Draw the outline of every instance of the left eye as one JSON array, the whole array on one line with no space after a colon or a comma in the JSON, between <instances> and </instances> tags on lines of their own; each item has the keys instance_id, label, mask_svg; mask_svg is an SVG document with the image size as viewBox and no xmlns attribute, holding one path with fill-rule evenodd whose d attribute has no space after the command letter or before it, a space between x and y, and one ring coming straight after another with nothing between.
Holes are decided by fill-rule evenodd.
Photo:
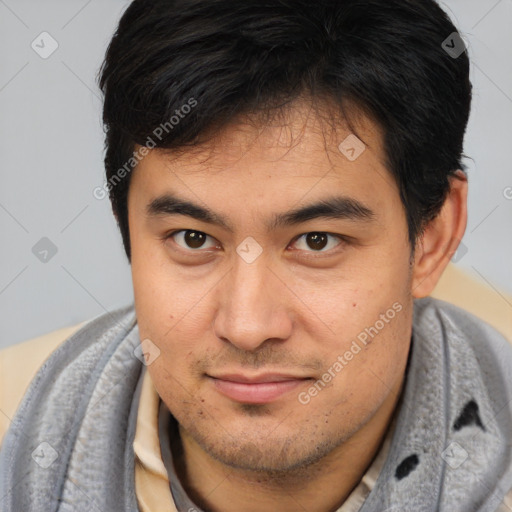
<instances>
[{"instance_id":1,"label":"left eye","mask_svg":"<svg viewBox=\"0 0 512 512\"><path fill-rule=\"evenodd\" d=\"M308 252L327 252L341 243L343 240L341 236L322 232L310 232L299 236L294 240L295 245L302 243L303 247L298 249ZM180 230L169 234L164 238L173 238L180 247L190 250L199 249L209 249L217 246L213 238L203 232L192 230ZM207 239L212 239L212 245L204 247ZM333 243L333 239L337 239L338 243ZM303 249L306 246L314 250Z\"/></svg>"},{"instance_id":2,"label":"left eye","mask_svg":"<svg viewBox=\"0 0 512 512\"><path fill-rule=\"evenodd\" d=\"M308 251L305 249L308 252L327 252L334 247L336 247L342 240L340 236L334 235L328 233L322 232L310 232L300 236L296 239L296 243L302 241L306 243L309 248L313 248L313 251ZM332 239L338 239L338 244L329 244L328 236ZM322 250L327 246L328 246L326 250Z\"/></svg>"}]
</instances>

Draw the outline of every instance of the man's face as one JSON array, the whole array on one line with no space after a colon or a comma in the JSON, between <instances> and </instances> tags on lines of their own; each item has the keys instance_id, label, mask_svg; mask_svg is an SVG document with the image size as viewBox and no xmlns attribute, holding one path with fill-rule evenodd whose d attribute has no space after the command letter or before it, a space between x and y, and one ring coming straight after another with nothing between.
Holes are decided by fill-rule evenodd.
<instances>
[{"instance_id":1,"label":"man's face","mask_svg":"<svg viewBox=\"0 0 512 512\"><path fill-rule=\"evenodd\" d=\"M384 166L383 139L376 125L361 117L355 126L367 148L356 158L349 139L343 152L337 147L351 132L340 125L334 134L318 118L298 106L289 112L287 126L273 125L258 129L248 124L235 124L216 136L213 144L170 157L154 149L140 162L132 177L128 201L135 303L141 340L149 339L161 352L148 368L158 393L180 425L181 431L212 457L230 466L255 470L290 470L321 459L367 424L399 388L406 364L411 332L412 311L410 257L406 219L395 182ZM283 214L340 197L338 215L303 216L292 222ZM224 220L226 225L200 220L160 199L167 195L190 202Z\"/></svg>"}]
</instances>

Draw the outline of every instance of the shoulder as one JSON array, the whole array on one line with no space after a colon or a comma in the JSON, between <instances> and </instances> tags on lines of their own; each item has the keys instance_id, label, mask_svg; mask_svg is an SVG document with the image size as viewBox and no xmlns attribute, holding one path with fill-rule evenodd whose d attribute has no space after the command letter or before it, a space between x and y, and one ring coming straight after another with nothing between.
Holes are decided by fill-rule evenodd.
<instances>
[{"instance_id":1,"label":"shoulder","mask_svg":"<svg viewBox=\"0 0 512 512\"><path fill-rule=\"evenodd\" d=\"M427 333L431 329L441 329L446 332L448 329L452 335L454 334L463 338L473 347L479 347L485 342L495 345L506 346L512 351L512 344L496 327L469 311L459 306L447 301L432 297L427 297L414 300L414 316L413 329L417 332L421 331Z\"/></svg>"},{"instance_id":2,"label":"shoulder","mask_svg":"<svg viewBox=\"0 0 512 512\"><path fill-rule=\"evenodd\" d=\"M88 321L84 321L69 327L59 329L46 334L0 350L0 444L19 405L30 383L37 371L54 350Z\"/></svg>"},{"instance_id":3,"label":"shoulder","mask_svg":"<svg viewBox=\"0 0 512 512\"><path fill-rule=\"evenodd\" d=\"M475 361L479 367L487 386L493 389L490 396L503 393L508 397L506 401L512 401L512 344L495 328L475 315L453 304L429 297L422 299L415 300L414 307L413 336L420 336L428 344L429 340L441 337L448 362L452 370L456 367L465 368L465 372L469 377L469 360Z\"/></svg>"},{"instance_id":4,"label":"shoulder","mask_svg":"<svg viewBox=\"0 0 512 512\"><path fill-rule=\"evenodd\" d=\"M488 324L492 326L502 334L512 343L512 297L503 290L496 288L482 280L478 280L453 264L449 264L442 276L433 293L432 297L451 303L471 313Z\"/></svg>"}]
</instances>

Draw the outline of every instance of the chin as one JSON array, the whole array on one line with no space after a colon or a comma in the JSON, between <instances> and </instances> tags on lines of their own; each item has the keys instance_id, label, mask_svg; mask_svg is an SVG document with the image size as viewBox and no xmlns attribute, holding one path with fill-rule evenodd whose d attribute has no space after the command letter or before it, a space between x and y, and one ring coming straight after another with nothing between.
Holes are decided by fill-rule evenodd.
<instances>
[{"instance_id":1,"label":"chin","mask_svg":"<svg viewBox=\"0 0 512 512\"><path fill-rule=\"evenodd\" d=\"M234 469L263 474L287 474L303 470L317 463L332 451L342 440L337 441L331 433L318 434L311 431L309 436L304 436L304 430L298 427L296 432L287 432L277 438L276 431L280 426L269 427L264 425L260 425L249 433L247 424L238 430L231 428L227 430L217 424L214 435L211 434L213 426L203 429L196 423L189 429L184 426L190 436L209 456L225 465ZM329 439L329 442L319 442L319 439ZM249 419L249 422L257 423L257 420Z\"/></svg>"}]
</instances>

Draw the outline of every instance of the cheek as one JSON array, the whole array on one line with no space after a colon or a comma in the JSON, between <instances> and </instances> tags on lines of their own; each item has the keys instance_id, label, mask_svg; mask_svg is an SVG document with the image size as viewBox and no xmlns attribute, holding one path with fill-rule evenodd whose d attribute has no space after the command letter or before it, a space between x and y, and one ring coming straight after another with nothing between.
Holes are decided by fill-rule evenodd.
<instances>
[{"instance_id":1,"label":"cheek","mask_svg":"<svg viewBox=\"0 0 512 512\"><path fill-rule=\"evenodd\" d=\"M382 340L378 346L387 347L387 339L399 334L408 325L404 313L409 300L407 290L408 279L404 275L388 279L380 273L381 282L375 277L366 281L354 278L354 282L342 281L334 290L332 284L328 284L322 289L316 288L315 293L309 293L307 288L297 290L306 297L310 321L306 321L306 316L302 317L302 326L309 330L310 338L318 341L320 349L332 355L341 354L350 349L351 342L356 342L364 349L370 347L374 340Z\"/></svg>"},{"instance_id":2,"label":"cheek","mask_svg":"<svg viewBox=\"0 0 512 512\"><path fill-rule=\"evenodd\" d=\"M392 306L380 313L378 319L374 319L361 332L356 338L356 342L362 347L361 356L354 365L352 379L356 380L359 373L365 380L366 385L361 387L364 395L362 399L371 401L373 396L382 396L388 393L394 386L402 375L406 364L411 335L412 306L404 300L394 302Z\"/></svg>"},{"instance_id":3,"label":"cheek","mask_svg":"<svg viewBox=\"0 0 512 512\"><path fill-rule=\"evenodd\" d=\"M387 324L383 326L375 321L360 331L364 336L349 337L325 358L327 365L324 373L315 384L317 389L305 389L305 395L301 395L302 403L309 403L309 413L320 414L328 413L334 421L342 422L349 429L359 427L359 421L374 414L393 390L397 388L406 365L410 338L409 313L405 307ZM328 380L327 384L321 384Z\"/></svg>"},{"instance_id":4,"label":"cheek","mask_svg":"<svg viewBox=\"0 0 512 512\"><path fill-rule=\"evenodd\" d=\"M148 339L158 346L161 356L150 371L155 371L159 379L170 378L170 374L182 380L189 381L188 370L197 356L202 354L209 347L202 347L203 341L209 338L208 334L211 329L211 316L209 312L211 298L208 293L213 284L203 281L192 282L177 269L149 258L144 259L135 254L132 260L132 272L135 306L141 340Z\"/></svg>"},{"instance_id":5,"label":"cheek","mask_svg":"<svg viewBox=\"0 0 512 512\"><path fill-rule=\"evenodd\" d=\"M322 304L320 300L311 307L324 312L322 321L330 326L331 331L327 337L318 337L311 333L311 339L316 341L317 348L326 364L324 371L325 380L330 380L328 387L333 391L329 397L327 392L324 399L331 402L347 400L355 407L369 407L383 398L395 384L406 364L411 333L412 311L412 301L407 291L409 279L403 274L395 276L392 271L385 275L381 272L381 282L374 278L371 284L364 286L359 282L357 286L348 286L340 289Z\"/></svg>"},{"instance_id":6,"label":"cheek","mask_svg":"<svg viewBox=\"0 0 512 512\"><path fill-rule=\"evenodd\" d=\"M132 258L131 267L134 295L134 299L141 336L158 339L166 339L165 334L175 327L177 323L187 315L187 311L192 309L196 294L176 268L170 268L169 264L163 258L164 252L154 240L149 240L144 243L132 243Z\"/></svg>"}]
</instances>

